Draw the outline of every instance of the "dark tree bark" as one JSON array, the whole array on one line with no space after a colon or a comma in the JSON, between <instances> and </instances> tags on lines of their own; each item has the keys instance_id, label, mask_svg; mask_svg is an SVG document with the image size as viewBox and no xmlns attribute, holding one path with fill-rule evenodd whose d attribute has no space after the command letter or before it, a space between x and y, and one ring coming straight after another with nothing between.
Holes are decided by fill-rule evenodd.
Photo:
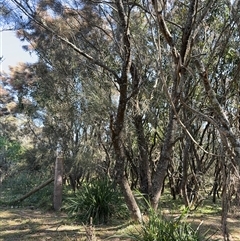
<instances>
[{"instance_id":1,"label":"dark tree bark","mask_svg":"<svg viewBox=\"0 0 240 241\"><path fill-rule=\"evenodd\" d=\"M161 197L163 186L164 188L164 183L165 177L167 173L168 165L171 160L172 150L173 145L172 140L173 131L174 127L174 122L173 118L174 116L174 112L175 111L171 110L169 116L169 122L166 130L166 134L163 145L160 158L158 162L157 167L155 172L153 172L152 181L152 188L150 196L151 204L154 209L157 209L160 197Z\"/></svg>"},{"instance_id":2,"label":"dark tree bark","mask_svg":"<svg viewBox=\"0 0 240 241\"><path fill-rule=\"evenodd\" d=\"M123 130L124 125L125 121L125 115L126 107L128 99L128 76L130 73L132 63L131 56L131 48L130 33L129 26L127 20L128 19L125 10L122 0L116 0L116 6L117 6L120 23L120 27L123 40L123 49L122 53L123 61L121 75L118 82L119 86L119 90L120 94L116 116L112 118L111 123L112 139L116 160L115 171L116 169L116 179L120 186L122 191L125 198L126 203L133 219L134 220L140 222L142 221L141 213L131 189L127 179L125 175L125 164L126 156L124 147Z\"/></svg>"},{"instance_id":3,"label":"dark tree bark","mask_svg":"<svg viewBox=\"0 0 240 241\"><path fill-rule=\"evenodd\" d=\"M144 132L143 122L142 117L139 113L134 116L134 123L136 130L137 140L140 157L139 160L139 170L140 186L140 190L143 194L148 196L150 194L151 186L151 171L150 167L149 158L148 147Z\"/></svg>"},{"instance_id":4,"label":"dark tree bark","mask_svg":"<svg viewBox=\"0 0 240 241\"><path fill-rule=\"evenodd\" d=\"M190 141L191 141L189 137L187 137L183 152L182 169L182 173L181 190L181 194L184 201L185 206L188 207L189 207L190 204L188 194L187 187L188 179L187 181L188 176L189 158Z\"/></svg>"},{"instance_id":5,"label":"dark tree bark","mask_svg":"<svg viewBox=\"0 0 240 241\"><path fill-rule=\"evenodd\" d=\"M125 149L123 143L122 135L122 131L114 129L112 129L112 135L113 145L116 157L115 171L115 175L114 176L121 189L125 199L125 201L131 214L131 218L137 222L141 222L142 218L141 213L136 201L129 184L125 174L125 159L126 161Z\"/></svg>"}]
</instances>

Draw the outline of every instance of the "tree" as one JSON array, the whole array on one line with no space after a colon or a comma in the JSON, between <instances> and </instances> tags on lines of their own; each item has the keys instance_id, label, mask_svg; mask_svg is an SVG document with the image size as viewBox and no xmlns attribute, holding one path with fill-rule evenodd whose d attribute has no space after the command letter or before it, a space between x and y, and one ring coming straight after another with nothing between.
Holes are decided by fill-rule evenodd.
<instances>
[{"instance_id":1,"label":"tree","mask_svg":"<svg viewBox=\"0 0 240 241\"><path fill-rule=\"evenodd\" d=\"M239 69L237 43L239 38L238 3L233 4L229 1L154 1L150 2L140 1L131 2L118 0L110 2L79 1L81 2L40 1L33 7L28 2L13 0L11 1L24 15L23 19L17 19L18 25L22 27L18 32L19 36L28 39L41 58L38 64L30 67L33 78L25 86L26 76L17 93L26 99L28 92L37 104L31 113L42 117L43 127L54 150L60 144L66 155L74 160L85 158L99 160L103 169L117 181L121 188L133 217L140 222L141 214L130 186L139 187L141 191L149 197L152 206L156 210L167 178L171 186L173 197L181 194L187 207L196 204L204 185L200 180L215 174L215 180L227 170L226 182L218 184L225 188L231 172L239 175L239 112L238 103L239 99L237 75ZM17 78L13 75L13 85ZM211 169L214 165L216 169L215 173ZM80 151L87 147L88 152ZM230 189L225 193L230 196ZM80 145L84 139L84 146Z\"/></svg>"},{"instance_id":2,"label":"tree","mask_svg":"<svg viewBox=\"0 0 240 241\"><path fill-rule=\"evenodd\" d=\"M124 175L124 167L123 162L125 158L125 155L121 139L121 135L124 122L124 115L126 107L127 101L127 88L128 74L130 70L130 53L128 35L128 26L125 17L125 11L121 2L117 4L119 15L119 20L121 23L121 28L124 28L124 33L122 37L123 46L127 45L123 51L122 56L125 60L122 64L122 70L120 76L119 76L111 69L107 66L101 62L93 59L93 57L83 52L75 46L74 50L78 50L77 52L82 55L95 64L107 71L114 76L116 82L119 86L119 94L120 92L118 107L117 107L115 120L113 120L113 124L111 125L113 144L115 150L116 158L116 165L117 179L126 195L125 196L127 203L132 210L136 219L140 220L141 218L140 212L136 204L128 183ZM69 41L64 38L60 38L61 40L65 39L69 43L71 47L74 47ZM46 28L45 23L40 23L42 27Z\"/></svg>"}]
</instances>

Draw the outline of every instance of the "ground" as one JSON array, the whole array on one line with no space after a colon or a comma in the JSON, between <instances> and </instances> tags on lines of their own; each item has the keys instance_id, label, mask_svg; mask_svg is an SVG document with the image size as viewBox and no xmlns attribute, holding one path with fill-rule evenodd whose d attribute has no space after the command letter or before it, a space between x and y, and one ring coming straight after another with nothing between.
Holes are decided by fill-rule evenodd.
<instances>
[{"instance_id":1,"label":"ground","mask_svg":"<svg viewBox=\"0 0 240 241\"><path fill-rule=\"evenodd\" d=\"M4 207L0 208L0 241L45 241L50 240L73 241L86 240L86 229L90 229L88 227L70 222L65 213L57 213L38 210L33 210L29 208ZM191 214L188 219L195 227L199 227L201 232L206 232L207 230L209 234L214 234L213 239L219 238L221 241L220 220L221 220L220 215L209 213L210 214L202 213L201 211L196 214ZM122 240L128 240L125 238L121 237L129 227L130 223L128 221L127 223L117 224L106 226L95 226L95 233L98 241L107 240L113 241ZM228 219L230 231L232 236L232 240L236 241L240 241L240 216L234 213Z\"/></svg>"},{"instance_id":2,"label":"ground","mask_svg":"<svg viewBox=\"0 0 240 241\"><path fill-rule=\"evenodd\" d=\"M0 208L0 241L43 241L51 240L72 241L86 240L86 230L88 227L82 225L78 225L75 223L71 223L65 214L61 213L48 212L44 211L19 208L10 208L12 209ZM119 238L110 236L118 236L118 231L124 228L124 224L120 226L116 225L114 226L103 226L95 227L95 232L98 240L105 240L106 238L110 238L107 240L119 240Z\"/></svg>"}]
</instances>

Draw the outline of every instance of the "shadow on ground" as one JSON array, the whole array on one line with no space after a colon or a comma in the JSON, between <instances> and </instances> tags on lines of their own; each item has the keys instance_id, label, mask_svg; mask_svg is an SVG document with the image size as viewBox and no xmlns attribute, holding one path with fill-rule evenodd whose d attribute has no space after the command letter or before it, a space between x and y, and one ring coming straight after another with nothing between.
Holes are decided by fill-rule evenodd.
<instances>
[{"instance_id":1,"label":"shadow on ground","mask_svg":"<svg viewBox=\"0 0 240 241\"><path fill-rule=\"evenodd\" d=\"M86 240L86 226L76 224L69 221L66 215L62 213L46 212L37 210L25 209L15 209L1 208L0 206L0 241L45 241L49 240L64 241L80 241ZM101 226L98 226L94 228L98 241L105 240L116 241L121 239L113 236L120 230L124 228L128 225Z\"/></svg>"},{"instance_id":2,"label":"shadow on ground","mask_svg":"<svg viewBox=\"0 0 240 241\"><path fill-rule=\"evenodd\" d=\"M83 240L85 233L83 227L77 225L73 225L65 222L66 216L61 214L50 213L32 210L22 209L9 209L11 210L4 209L0 209L0 241L10 241L41 240Z\"/></svg>"},{"instance_id":3,"label":"shadow on ground","mask_svg":"<svg viewBox=\"0 0 240 241\"><path fill-rule=\"evenodd\" d=\"M81 241L86 240L86 226L78 225L69 221L66 215L62 213L46 212L37 210L25 209L15 209L1 208L0 206L0 241L46 241L50 240L52 241L56 240L67 241ZM196 228L198 227L201 234L207 233L211 238L208 240L222 240L221 235L221 219L220 215L213 214L209 215L204 214L200 215L195 215L193 214L188 217L188 221ZM98 241L105 240L112 241L123 240L127 241L128 239L120 238L121 234L124 234L130 223L121 225L117 224L110 226L95 226L95 232ZM230 233L233 241L240 241L240 221L239 216L235 214L231 214L228 220Z\"/></svg>"}]
</instances>

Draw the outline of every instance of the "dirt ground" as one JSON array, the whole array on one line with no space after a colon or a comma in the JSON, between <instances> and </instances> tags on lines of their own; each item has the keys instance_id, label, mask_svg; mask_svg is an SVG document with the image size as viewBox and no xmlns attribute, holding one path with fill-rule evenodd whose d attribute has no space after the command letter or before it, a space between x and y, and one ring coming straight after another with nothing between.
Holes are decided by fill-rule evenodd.
<instances>
[{"instance_id":1,"label":"dirt ground","mask_svg":"<svg viewBox=\"0 0 240 241\"><path fill-rule=\"evenodd\" d=\"M12 208L13 209L0 208L0 241L43 241L52 240L60 241L73 241L86 240L87 236L87 232L89 232L89 227L72 223L68 219L66 214L61 213L47 212L39 210L23 209L22 208L18 209ZM106 240L106 239L114 241L120 240L117 236L120 234L117 232L123 230L126 225L117 225L113 226L102 226L94 227L95 233L97 240Z\"/></svg>"},{"instance_id":2,"label":"dirt ground","mask_svg":"<svg viewBox=\"0 0 240 241\"><path fill-rule=\"evenodd\" d=\"M39 210L35 210L19 208L0 208L0 241L46 241L50 240L73 241L86 240L87 234L85 233L89 232L89 227L75 224L70 222L65 214L61 213L48 212ZM190 215L189 220L195 227L199 227L200 232L204 232L208 231L208 235L213 234L212 238L221 240L220 221L220 215L199 215L191 216ZM95 234L98 241L107 240L113 241L128 240L121 237L129 227L130 223L120 224L122 225L117 224L110 226L95 226ZM230 232L233 241L240 241L240 215L230 215L232 216L228 219Z\"/></svg>"}]
</instances>

